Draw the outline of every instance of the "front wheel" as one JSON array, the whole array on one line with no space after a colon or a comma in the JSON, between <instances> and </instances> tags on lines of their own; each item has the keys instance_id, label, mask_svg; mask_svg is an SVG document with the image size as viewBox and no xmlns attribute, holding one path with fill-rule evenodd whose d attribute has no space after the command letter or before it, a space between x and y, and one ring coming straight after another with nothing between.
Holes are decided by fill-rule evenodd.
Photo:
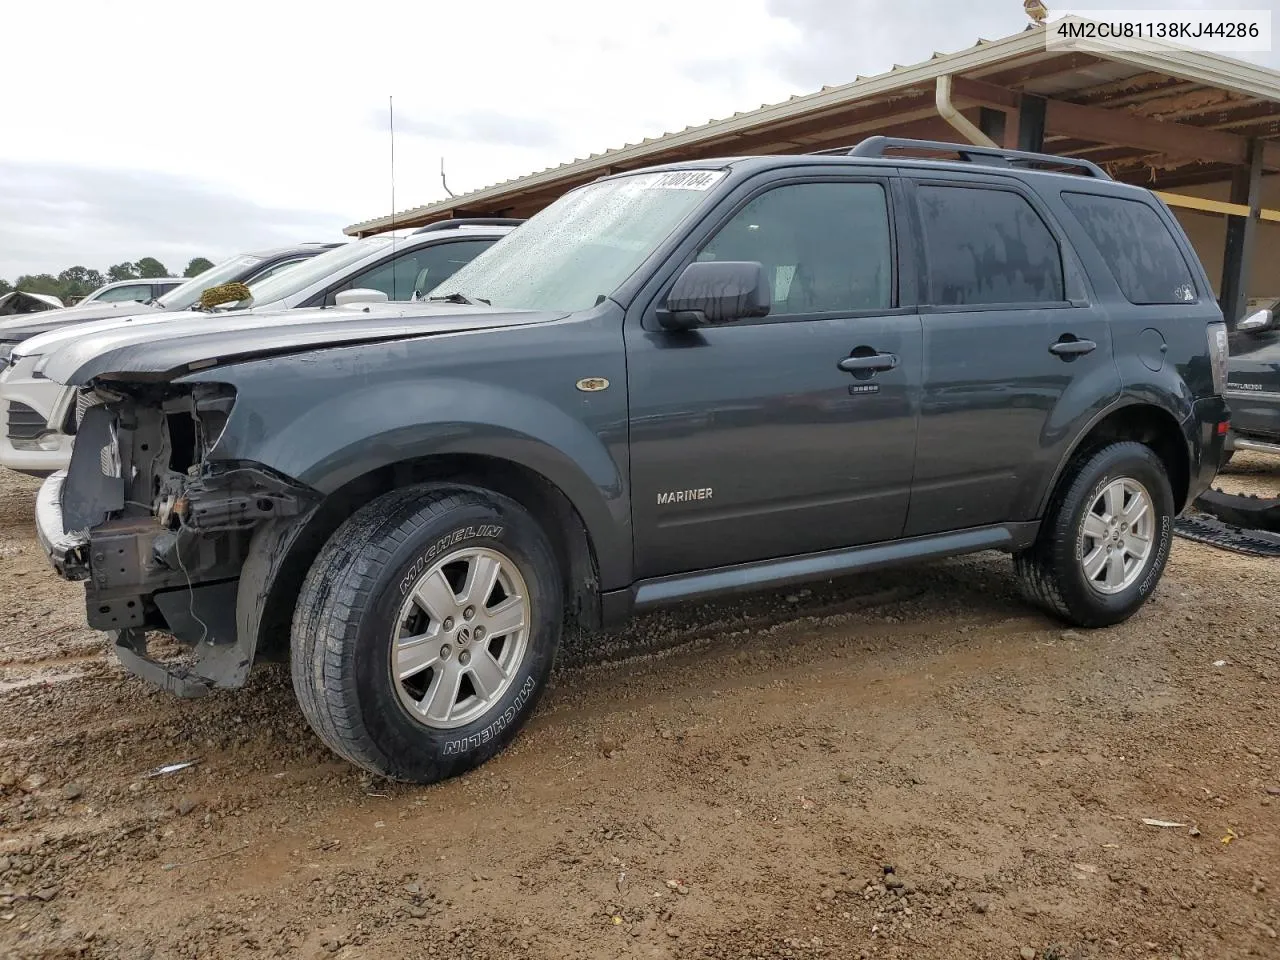
<instances>
[{"instance_id":1,"label":"front wheel","mask_svg":"<svg viewBox=\"0 0 1280 960\"><path fill-rule=\"evenodd\" d=\"M427 485L389 493L359 510L335 532L313 563L297 602L291 644L294 688L307 721L331 749L367 770L395 779L423 783L434 782L475 767L505 748L524 723L547 682L561 630L563 592L554 554L541 528L525 510L507 498L475 488Z\"/></svg>"},{"instance_id":2,"label":"front wheel","mask_svg":"<svg viewBox=\"0 0 1280 960\"><path fill-rule=\"evenodd\" d=\"M1015 568L1028 599L1064 620L1083 627L1099 627L1121 622L1132 616L1151 594L1163 573L1171 549L1175 508L1166 467L1151 448L1136 442L1117 442L1076 461L1061 480L1043 520L1036 544L1015 556Z\"/></svg>"}]
</instances>

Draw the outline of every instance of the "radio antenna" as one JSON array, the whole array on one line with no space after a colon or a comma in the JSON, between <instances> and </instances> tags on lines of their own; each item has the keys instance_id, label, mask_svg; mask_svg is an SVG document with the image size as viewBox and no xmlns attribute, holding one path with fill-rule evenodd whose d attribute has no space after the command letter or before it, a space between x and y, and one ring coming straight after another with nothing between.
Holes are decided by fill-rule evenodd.
<instances>
[{"instance_id":1,"label":"radio antenna","mask_svg":"<svg viewBox=\"0 0 1280 960\"><path fill-rule=\"evenodd\" d=\"M395 144L393 95L388 95L389 117L390 161L390 189L391 211L390 219L391 245L391 252L394 259L396 238L395 233L396 200L395 181ZM392 281L394 293L394 276Z\"/></svg>"},{"instance_id":2,"label":"radio antenna","mask_svg":"<svg viewBox=\"0 0 1280 960\"><path fill-rule=\"evenodd\" d=\"M455 194L448 188L445 176L445 167L444 158L441 156L440 167L440 171L442 186L451 199L455 198Z\"/></svg>"}]
</instances>

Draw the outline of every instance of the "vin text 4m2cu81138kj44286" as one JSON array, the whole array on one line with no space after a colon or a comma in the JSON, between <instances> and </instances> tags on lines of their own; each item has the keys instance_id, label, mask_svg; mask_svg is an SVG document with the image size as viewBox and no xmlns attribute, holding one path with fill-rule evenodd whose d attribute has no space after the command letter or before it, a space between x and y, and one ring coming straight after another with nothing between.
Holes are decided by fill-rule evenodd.
<instances>
[{"instance_id":1,"label":"vin text 4m2cu81138kj44286","mask_svg":"<svg viewBox=\"0 0 1280 960\"><path fill-rule=\"evenodd\" d=\"M570 192L462 268L422 303L369 305L338 324L297 314L286 328L231 318L216 328L182 320L162 325L147 345L69 344L46 358L45 375L79 390L58 414L76 437L70 469L47 480L38 500L39 535L62 576L85 581L88 622L111 634L127 667L183 696L241 684L258 657L288 658L302 710L319 737L353 763L391 777L427 783L472 768L512 741L544 688L565 622L599 628L658 604L987 549L1011 552L1028 599L1065 621L1089 628L1124 621L1152 594L1169 556L1172 518L1213 480L1228 427L1223 391L1228 339L1207 278L1175 220L1149 191L1116 183L1088 162L934 143L961 161L911 159L920 143L873 138L843 154L710 160L610 176ZM166 630L195 651L182 668L148 658L147 634Z\"/></svg>"}]
</instances>

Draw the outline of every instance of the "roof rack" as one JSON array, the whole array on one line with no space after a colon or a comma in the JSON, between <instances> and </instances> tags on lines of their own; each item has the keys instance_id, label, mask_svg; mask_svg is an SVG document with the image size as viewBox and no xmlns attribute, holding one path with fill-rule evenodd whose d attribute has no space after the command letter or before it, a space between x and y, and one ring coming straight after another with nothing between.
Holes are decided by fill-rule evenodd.
<instances>
[{"instance_id":1,"label":"roof rack","mask_svg":"<svg viewBox=\"0 0 1280 960\"><path fill-rule=\"evenodd\" d=\"M524 219L493 217L477 217L473 218L460 218L441 220L427 225L414 231L414 235L441 230L454 229L464 226L517 226L523 223Z\"/></svg>"},{"instance_id":2,"label":"roof rack","mask_svg":"<svg viewBox=\"0 0 1280 960\"><path fill-rule=\"evenodd\" d=\"M817 151L816 154L882 158L886 150L895 149L924 150L957 154L961 161L990 166L1036 165L1070 167L1095 178L1110 180L1110 176L1096 164L1086 159L968 144L879 136L872 136L852 147L844 147Z\"/></svg>"}]
</instances>

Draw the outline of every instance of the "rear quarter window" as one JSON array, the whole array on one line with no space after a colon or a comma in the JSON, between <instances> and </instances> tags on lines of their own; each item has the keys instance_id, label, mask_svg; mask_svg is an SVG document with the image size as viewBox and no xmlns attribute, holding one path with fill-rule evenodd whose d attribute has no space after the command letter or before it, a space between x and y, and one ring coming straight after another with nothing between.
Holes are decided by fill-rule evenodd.
<instances>
[{"instance_id":1,"label":"rear quarter window","mask_svg":"<svg viewBox=\"0 0 1280 960\"><path fill-rule=\"evenodd\" d=\"M1103 195L1063 192L1063 200L1095 245L1127 300L1135 305L1193 303L1197 301L1197 293L1190 269L1167 225L1152 207L1141 201Z\"/></svg>"}]
</instances>

